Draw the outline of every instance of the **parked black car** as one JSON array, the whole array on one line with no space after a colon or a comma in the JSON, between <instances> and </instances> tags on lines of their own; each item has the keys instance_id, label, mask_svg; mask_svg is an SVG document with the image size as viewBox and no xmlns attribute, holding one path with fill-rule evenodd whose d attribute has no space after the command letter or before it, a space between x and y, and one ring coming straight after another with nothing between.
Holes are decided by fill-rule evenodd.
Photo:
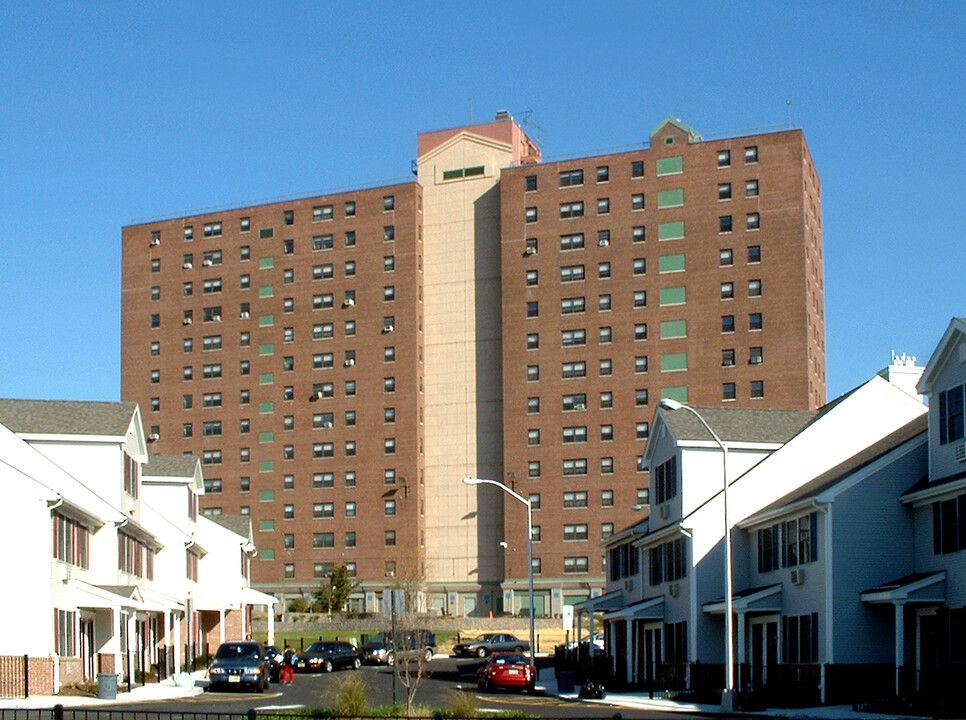
<instances>
[{"instance_id":1,"label":"parked black car","mask_svg":"<svg viewBox=\"0 0 966 720\"><path fill-rule=\"evenodd\" d=\"M522 640L511 634L499 633L493 633L476 636L473 640L459 643L454 646L454 655L458 657L463 656L484 658L495 652L509 652L522 653L530 649L529 642Z\"/></svg>"},{"instance_id":2,"label":"parked black car","mask_svg":"<svg viewBox=\"0 0 966 720\"><path fill-rule=\"evenodd\" d=\"M305 651L298 654L298 662L297 669L301 671L318 671L330 672L336 668L347 668L359 669L362 664L363 656L361 651L355 646L347 642L334 641L312 643Z\"/></svg>"},{"instance_id":3,"label":"parked black car","mask_svg":"<svg viewBox=\"0 0 966 720\"><path fill-rule=\"evenodd\" d=\"M223 643L219 646L209 670L210 688L248 686L261 694L270 684L270 660L265 646L257 641L234 641Z\"/></svg>"},{"instance_id":4,"label":"parked black car","mask_svg":"<svg viewBox=\"0 0 966 720\"><path fill-rule=\"evenodd\" d=\"M436 652L436 639L434 633L428 630L419 629L398 633L396 638L392 637L391 633L381 632L374 637L362 647L364 661L383 664L394 665L397 659L413 659L420 658L426 662L431 661Z\"/></svg>"}]
</instances>

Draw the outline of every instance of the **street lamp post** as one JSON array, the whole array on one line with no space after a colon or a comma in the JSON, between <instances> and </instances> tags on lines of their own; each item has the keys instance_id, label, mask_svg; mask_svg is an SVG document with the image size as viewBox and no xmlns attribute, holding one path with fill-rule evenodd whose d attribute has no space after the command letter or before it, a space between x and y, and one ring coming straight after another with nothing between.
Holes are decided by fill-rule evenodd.
<instances>
[{"instance_id":1,"label":"street lamp post","mask_svg":"<svg viewBox=\"0 0 966 720\"><path fill-rule=\"evenodd\" d=\"M529 626L530 664L535 668L535 639L533 559L532 524L532 505L530 500L524 497L506 485L498 481L487 479L468 477L464 477L462 482L467 485L476 485L487 484L497 486L527 507L528 562L529 604Z\"/></svg>"},{"instance_id":2,"label":"street lamp post","mask_svg":"<svg viewBox=\"0 0 966 720\"><path fill-rule=\"evenodd\" d=\"M702 416L692 407L669 398L663 398L658 405L669 410L687 410L696 417L711 435L722 451L723 473L723 502L725 569L725 644L726 648L725 673L725 684L721 700L721 709L725 712L734 712L734 653L733 630L733 575L730 530L728 512L728 498L727 445L714 431Z\"/></svg>"}]
</instances>

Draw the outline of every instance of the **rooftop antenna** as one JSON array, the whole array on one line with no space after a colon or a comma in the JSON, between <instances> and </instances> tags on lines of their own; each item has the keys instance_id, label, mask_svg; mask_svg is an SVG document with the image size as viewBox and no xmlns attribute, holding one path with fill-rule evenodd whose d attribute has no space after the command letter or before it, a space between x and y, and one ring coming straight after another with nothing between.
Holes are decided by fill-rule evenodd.
<instances>
[{"instance_id":1,"label":"rooftop antenna","mask_svg":"<svg viewBox=\"0 0 966 720\"><path fill-rule=\"evenodd\" d=\"M789 98L786 102L787 117L787 121L789 128L793 127L791 115L791 108L792 102Z\"/></svg>"},{"instance_id":2,"label":"rooftop antenna","mask_svg":"<svg viewBox=\"0 0 966 720\"><path fill-rule=\"evenodd\" d=\"M533 110L527 108L520 116L520 124L528 137L532 140L539 146L543 145L541 134L545 132L543 127L532 118ZM531 133L531 126L538 134Z\"/></svg>"},{"instance_id":3,"label":"rooftop antenna","mask_svg":"<svg viewBox=\"0 0 966 720\"><path fill-rule=\"evenodd\" d=\"M469 124L472 125L473 123L473 101L472 97L468 97L469 113Z\"/></svg>"}]
</instances>

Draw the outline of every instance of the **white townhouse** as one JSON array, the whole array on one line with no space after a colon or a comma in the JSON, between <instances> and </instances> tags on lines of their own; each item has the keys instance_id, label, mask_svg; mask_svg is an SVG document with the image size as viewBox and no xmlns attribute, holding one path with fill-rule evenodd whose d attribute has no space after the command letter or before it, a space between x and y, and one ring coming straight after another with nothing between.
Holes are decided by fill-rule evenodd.
<instances>
[{"instance_id":1,"label":"white townhouse","mask_svg":"<svg viewBox=\"0 0 966 720\"><path fill-rule=\"evenodd\" d=\"M726 453L689 408L657 410L643 461L651 470L650 516L621 542L616 535L608 541L608 593L590 602L605 612L607 650L616 678L627 684L642 686L657 682L666 687L709 692L724 687L725 630L724 476L727 471L728 522L732 546L733 611L735 663L750 665L761 648L795 653L784 656L790 664L816 666L816 687L822 683L819 655L804 654L791 640L791 634L810 643L817 631L821 653L822 617L813 631L811 612L800 611L797 592L806 573L793 574L794 564L779 568L779 576L757 577L752 568L754 525L745 530L740 525L808 484L847 464L926 413L926 406L878 376L816 412L720 408L695 408L727 447ZM810 513L798 507L794 523L796 547L807 553L822 547ZM785 582L796 587L785 592ZM751 682L748 674L738 680Z\"/></svg>"},{"instance_id":2,"label":"white townhouse","mask_svg":"<svg viewBox=\"0 0 966 720\"><path fill-rule=\"evenodd\" d=\"M29 665L30 693L53 693L64 683L94 678L98 673L115 673L128 682L142 682L153 668L161 675L181 669L183 640L189 639L191 591L205 581L190 578L198 518L196 495L203 486L196 460L188 471L160 472L145 484L142 471L149 459L139 408L133 403L0 400L0 474L8 518L0 532L11 551L3 565L7 578L16 578L19 592L3 594L0 604L6 618L14 618L0 638L0 688L23 685L23 658ZM242 607L245 600L242 588L247 584L237 560L237 552L251 540L233 533L230 539L215 537L212 542L226 542L236 557L233 607ZM164 481L181 486L179 502L169 503ZM212 582L224 585L224 574L212 572ZM156 498L160 507L149 505L143 494Z\"/></svg>"}]
</instances>

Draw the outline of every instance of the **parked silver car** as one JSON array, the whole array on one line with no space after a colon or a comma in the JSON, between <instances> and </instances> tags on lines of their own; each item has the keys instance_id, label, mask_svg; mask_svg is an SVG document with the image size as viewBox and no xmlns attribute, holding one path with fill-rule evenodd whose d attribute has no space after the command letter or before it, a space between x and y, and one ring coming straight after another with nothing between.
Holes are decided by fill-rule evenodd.
<instances>
[{"instance_id":1,"label":"parked silver car","mask_svg":"<svg viewBox=\"0 0 966 720\"><path fill-rule=\"evenodd\" d=\"M529 642L522 640L511 634L503 633L491 633L477 636L474 640L459 643L454 646L454 655L458 657L474 657L484 658L495 652L508 652L523 653L530 650Z\"/></svg>"}]
</instances>

